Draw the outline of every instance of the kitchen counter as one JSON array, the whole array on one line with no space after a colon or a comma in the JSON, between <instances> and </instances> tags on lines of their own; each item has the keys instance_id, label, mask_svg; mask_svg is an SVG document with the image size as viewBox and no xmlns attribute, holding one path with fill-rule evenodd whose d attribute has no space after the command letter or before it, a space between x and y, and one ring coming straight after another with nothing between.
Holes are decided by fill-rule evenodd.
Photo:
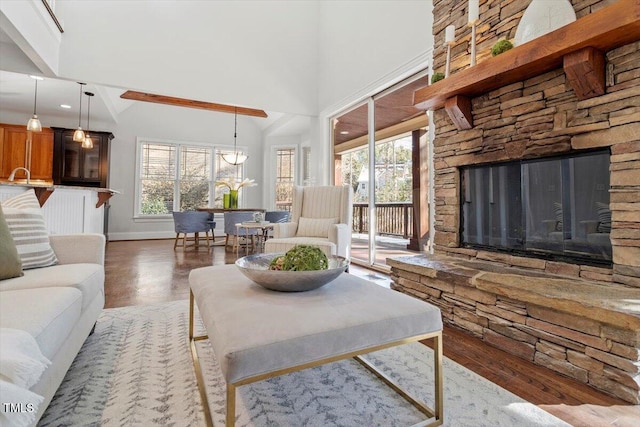
<instances>
[{"instance_id":1,"label":"kitchen counter","mask_svg":"<svg viewBox=\"0 0 640 427\"><path fill-rule=\"evenodd\" d=\"M0 186L20 187L33 188L35 191L41 206L43 206L56 189L92 191L98 193L98 200L96 204L96 208L101 207L109 198L115 194L119 194L119 191L107 188L75 186L59 185L52 184L51 182L38 180L32 180L28 183L23 179L10 181L0 180Z\"/></svg>"},{"instance_id":2,"label":"kitchen counter","mask_svg":"<svg viewBox=\"0 0 640 427\"><path fill-rule=\"evenodd\" d=\"M54 184L49 181L32 180L28 183L23 179L11 181L0 180L0 185L17 186L36 188L49 188L54 189L58 188L69 189L77 189L94 191L99 192L109 192L115 194L119 194L119 191L107 188L90 187L80 186L74 186L62 185Z\"/></svg>"},{"instance_id":3,"label":"kitchen counter","mask_svg":"<svg viewBox=\"0 0 640 427\"><path fill-rule=\"evenodd\" d=\"M106 188L56 185L44 181L38 182L31 181L28 185L25 180L17 180L12 182L0 181L0 201L14 196L21 193L30 188L34 189L40 203L48 230L52 234L99 233L107 233L108 207L107 201L115 194L119 194L118 191Z\"/></svg>"}]
</instances>

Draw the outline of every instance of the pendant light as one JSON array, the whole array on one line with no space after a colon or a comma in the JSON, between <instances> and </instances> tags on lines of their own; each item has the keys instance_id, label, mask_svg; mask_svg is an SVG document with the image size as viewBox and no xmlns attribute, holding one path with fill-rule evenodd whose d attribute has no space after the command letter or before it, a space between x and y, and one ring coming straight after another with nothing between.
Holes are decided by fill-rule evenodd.
<instances>
[{"instance_id":1,"label":"pendant light","mask_svg":"<svg viewBox=\"0 0 640 427\"><path fill-rule=\"evenodd\" d=\"M86 149L90 149L93 148L93 143L91 138L89 134L89 130L90 110L90 103L91 99L94 95L93 93L89 92L84 92L88 97L87 129L85 133L85 137L82 143L81 147Z\"/></svg>"},{"instance_id":2,"label":"pendant light","mask_svg":"<svg viewBox=\"0 0 640 427\"><path fill-rule=\"evenodd\" d=\"M38 118L36 113L37 99L37 88L38 80L43 80L43 78L38 76L29 76L35 80L34 110L33 115L28 122L27 127L27 131L38 132L42 132L42 126Z\"/></svg>"},{"instance_id":3,"label":"pendant light","mask_svg":"<svg viewBox=\"0 0 640 427\"><path fill-rule=\"evenodd\" d=\"M81 127L81 121L82 103L82 99L83 85L85 85L85 83L77 82L80 86L79 101L79 112L78 127L75 131L73 135L73 141L83 143L85 138L85 133Z\"/></svg>"},{"instance_id":4,"label":"pendant light","mask_svg":"<svg viewBox=\"0 0 640 427\"><path fill-rule=\"evenodd\" d=\"M230 164L234 165L238 165L243 163L249 157L246 155L238 152L237 147L237 106L234 110L234 149L233 153L226 153L222 155L223 160Z\"/></svg>"}]
</instances>

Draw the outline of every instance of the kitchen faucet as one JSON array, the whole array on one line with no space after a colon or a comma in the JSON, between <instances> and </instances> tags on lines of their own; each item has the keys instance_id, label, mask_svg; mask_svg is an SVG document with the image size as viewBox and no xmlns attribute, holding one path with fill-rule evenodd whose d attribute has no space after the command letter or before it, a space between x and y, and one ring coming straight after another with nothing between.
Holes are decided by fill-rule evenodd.
<instances>
[{"instance_id":1,"label":"kitchen faucet","mask_svg":"<svg viewBox=\"0 0 640 427\"><path fill-rule=\"evenodd\" d=\"M14 181L16 171L20 170L24 170L26 173L27 178L26 179L26 183L29 184L30 182L30 172L27 168L23 167L16 167L10 174L8 180L10 181Z\"/></svg>"}]
</instances>

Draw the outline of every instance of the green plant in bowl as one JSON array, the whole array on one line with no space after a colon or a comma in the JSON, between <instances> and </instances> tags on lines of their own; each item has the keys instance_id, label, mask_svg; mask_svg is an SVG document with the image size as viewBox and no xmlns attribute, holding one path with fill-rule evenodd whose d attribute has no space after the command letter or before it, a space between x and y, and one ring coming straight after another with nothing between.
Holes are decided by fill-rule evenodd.
<instances>
[{"instance_id":1,"label":"green plant in bowl","mask_svg":"<svg viewBox=\"0 0 640 427\"><path fill-rule=\"evenodd\" d=\"M496 56L504 52L513 48L513 44L510 41L506 40L501 40L496 43L493 46L491 50L492 56Z\"/></svg>"},{"instance_id":2,"label":"green plant in bowl","mask_svg":"<svg viewBox=\"0 0 640 427\"><path fill-rule=\"evenodd\" d=\"M316 246L306 245L297 245L288 251L282 256L274 258L270 264L270 269L274 270L293 271L305 271L326 270L328 267L328 258L320 248Z\"/></svg>"}]
</instances>

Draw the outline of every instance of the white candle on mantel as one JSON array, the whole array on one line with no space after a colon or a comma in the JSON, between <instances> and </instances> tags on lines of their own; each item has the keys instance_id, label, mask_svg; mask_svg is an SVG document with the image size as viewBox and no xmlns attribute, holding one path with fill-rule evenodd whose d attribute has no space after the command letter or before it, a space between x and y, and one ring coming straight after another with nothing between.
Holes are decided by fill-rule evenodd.
<instances>
[{"instance_id":1,"label":"white candle on mantel","mask_svg":"<svg viewBox=\"0 0 640 427\"><path fill-rule=\"evenodd\" d=\"M452 43L455 39L455 27L454 25L450 25L446 27L445 32L445 43Z\"/></svg>"},{"instance_id":2,"label":"white candle on mantel","mask_svg":"<svg viewBox=\"0 0 640 427\"><path fill-rule=\"evenodd\" d=\"M473 24L479 21L479 0L469 0L468 15L468 22L469 24Z\"/></svg>"}]
</instances>

